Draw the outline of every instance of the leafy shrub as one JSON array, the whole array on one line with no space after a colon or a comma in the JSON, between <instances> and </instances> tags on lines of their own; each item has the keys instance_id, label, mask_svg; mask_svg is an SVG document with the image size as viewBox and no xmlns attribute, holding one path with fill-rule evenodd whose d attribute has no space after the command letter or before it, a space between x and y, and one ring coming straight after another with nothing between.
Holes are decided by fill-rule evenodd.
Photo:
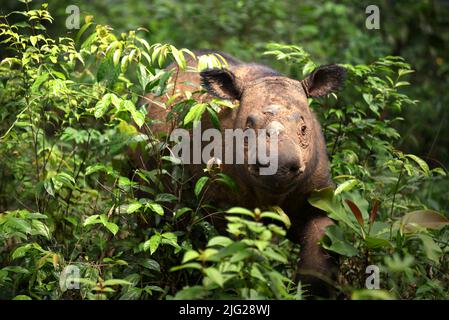
<instances>
[{"instance_id":1,"label":"leafy shrub","mask_svg":"<svg viewBox=\"0 0 449 320\"><path fill-rule=\"evenodd\" d=\"M224 209L203 201L209 184L222 183L233 189L233 183L228 177L213 170L207 170L204 177L193 187L174 158L165 156L163 151L170 147L165 140L152 135L144 106L138 106L138 100L145 93L173 95L168 72L162 68L169 61L175 61L180 69L185 69L185 56L194 53L167 44L147 43L142 29L116 35L110 27L95 24L89 16L75 38L51 38L45 30L52 18L44 5L39 9L28 9L1 17L0 33L8 56L0 63L1 91L0 128L0 241L0 297L4 299L176 299L184 298L301 299L307 295L307 288L294 283L299 248L284 238L289 222L281 208L257 209L233 208L226 211L227 233L220 235L207 218L223 213ZM343 256L337 288L344 298L447 298L448 238L447 217L431 210L434 197L429 186L447 177L442 169L430 169L423 159L399 151L394 147L401 135L392 127L401 117L389 117L416 102L398 90L409 84L403 79L413 70L400 57L384 57L368 65L346 65L349 75L345 91L310 103L320 118L328 146L336 190L317 190L308 201L326 212L340 224L327 229L322 246ZM270 43L265 53L306 75L316 66L301 47ZM191 98L173 106L184 126L208 112L212 118L218 110L230 106L218 99L208 104L199 104ZM158 167L133 169L128 151L143 145L159 158ZM381 267L381 291L365 290L366 267L372 264ZM80 290L72 289L63 280L68 266L76 266L79 273L68 279L81 282ZM12 14L20 17L20 22L9 24ZM166 107L175 101L169 98Z\"/></svg>"}]
</instances>

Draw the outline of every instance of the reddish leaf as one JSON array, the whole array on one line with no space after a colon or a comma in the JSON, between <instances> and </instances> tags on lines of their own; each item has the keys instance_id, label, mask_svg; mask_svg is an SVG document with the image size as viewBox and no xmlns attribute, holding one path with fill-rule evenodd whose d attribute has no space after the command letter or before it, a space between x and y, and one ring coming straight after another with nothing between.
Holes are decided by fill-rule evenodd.
<instances>
[{"instance_id":1,"label":"reddish leaf","mask_svg":"<svg viewBox=\"0 0 449 320\"><path fill-rule=\"evenodd\" d=\"M345 201L351 210L357 220L361 226L364 226L364 223L360 209L357 206L357 205L350 200L346 199Z\"/></svg>"},{"instance_id":2,"label":"reddish leaf","mask_svg":"<svg viewBox=\"0 0 449 320\"><path fill-rule=\"evenodd\" d=\"M380 205L380 201L376 199L374 202L370 215L370 224L371 226L374 222L376 218L378 210Z\"/></svg>"}]
</instances>

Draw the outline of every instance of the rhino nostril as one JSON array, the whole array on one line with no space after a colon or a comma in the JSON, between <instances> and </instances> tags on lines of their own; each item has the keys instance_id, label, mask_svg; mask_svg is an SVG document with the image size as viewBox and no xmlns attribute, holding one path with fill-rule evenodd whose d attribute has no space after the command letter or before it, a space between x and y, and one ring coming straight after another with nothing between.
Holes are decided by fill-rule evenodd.
<instances>
[{"instance_id":1,"label":"rhino nostril","mask_svg":"<svg viewBox=\"0 0 449 320\"><path fill-rule=\"evenodd\" d=\"M295 164L291 165L289 169L291 173L295 173L295 174L299 172L300 170L300 166L298 164Z\"/></svg>"}]
</instances>

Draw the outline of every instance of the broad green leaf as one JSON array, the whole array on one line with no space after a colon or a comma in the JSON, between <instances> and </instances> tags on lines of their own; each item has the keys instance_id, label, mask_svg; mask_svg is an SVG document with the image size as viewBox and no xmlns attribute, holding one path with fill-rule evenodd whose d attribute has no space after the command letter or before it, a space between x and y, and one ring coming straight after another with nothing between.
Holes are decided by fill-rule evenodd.
<instances>
[{"instance_id":1,"label":"broad green leaf","mask_svg":"<svg viewBox=\"0 0 449 320\"><path fill-rule=\"evenodd\" d=\"M359 180L355 179L351 179L344 182L337 187L334 193L334 195L337 195L345 191L349 191L355 187L359 182Z\"/></svg>"},{"instance_id":2,"label":"broad green leaf","mask_svg":"<svg viewBox=\"0 0 449 320\"><path fill-rule=\"evenodd\" d=\"M255 218L255 213L245 208L239 207L234 207L226 211L226 213L231 214L236 214L249 216Z\"/></svg>"},{"instance_id":3,"label":"broad green leaf","mask_svg":"<svg viewBox=\"0 0 449 320\"><path fill-rule=\"evenodd\" d=\"M351 300L395 300L395 298L393 294L385 290L377 290L363 289L359 289L352 292Z\"/></svg>"},{"instance_id":4,"label":"broad green leaf","mask_svg":"<svg viewBox=\"0 0 449 320\"><path fill-rule=\"evenodd\" d=\"M170 272L172 272L184 269L198 269L198 270L202 269L202 267L200 263L195 262L191 262L179 266L173 267L170 270Z\"/></svg>"},{"instance_id":5,"label":"broad green leaf","mask_svg":"<svg viewBox=\"0 0 449 320\"><path fill-rule=\"evenodd\" d=\"M224 279L222 275L217 269L213 267L209 267L204 270L205 273L210 279L221 287L223 287L224 281Z\"/></svg>"},{"instance_id":6,"label":"broad green leaf","mask_svg":"<svg viewBox=\"0 0 449 320\"><path fill-rule=\"evenodd\" d=\"M99 118L103 116L107 110L111 103L111 94L108 93L103 96L101 100L98 101L94 108L94 116L97 118Z\"/></svg>"},{"instance_id":7,"label":"broad green leaf","mask_svg":"<svg viewBox=\"0 0 449 320\"><path fill-rule=\"evenodd\" d=\"M98 214L94 215L93 215L87 218L86 219L83 224L83 226L87 226L93 224L100 223L99 216Z\"/></svg>"},{"instance_id":8,"label":"broad green leaf","mask_svg":"<svg viewBox=\"0 0 449 320\"><path fill-rule=\"evenodd\" d=\"M112 222L105 222L103 223L106 228L114 235L116 235L119 230L119 229L118 225Z\"/></svg>"},{"instance_id":9,"label":"broad green leaf","mask_svg":"<svg viewBox=\"0 0 449 320\"><path fill-rule=\"evenodd\" d=\"M137 126L142 127L145 121L145 113L144 115L141 111L137 110L133 102L129 100L122 100L121 103L121 108L122 108L128 111L133 119Z\"/></svg>"},{"instance_id":10,"label":"broad green leaf","mask_svg":"<svg viewBox=\"0 0 449 320\"><path fill-rule=\"evenodd\" d=\"M172 194L168 193L161 193L156 195L155 200L157 202L173 202L178 200L178 197Z\"/></svg>"},{"instance_id":11,"label":"broad green leaf","mask_svg":"<svg viewBox=\"0 0 449 320\"><path fill-rule=\"evenodd\" d=\"M196 197L198 198L202 190L206 184L210 177L204 176L199 179L198 180L195 185L194 192Z\"/></svg>"},{"instance_id":12,"label":"broad green leaf","mask_svg":"<svg viewBox=\"0 0 449 320\"><path fill-rule=\"evenodd\" d=\"M131 285L131 283L125 280L121 279L110 279L103 282L104 287L105 286L124 285Z\"/></svg>"},{"instance_id":13,"label":"broad green leaf","mask_svg":"<svg viewBox=\"0 0 449 320\"><path fill-rule=\"evenodd\" d=\"M215 128L219 130L221 130L221 126L219 118L216 111L212 108L208 106L207 109L208 112L212 123Z\"/></svg>"},{"instance_id":14,"label":"broad green leaf","mask_svg":"<svg viewBox=\"0 0 449 320\"><path fill-rule=\"evenodd\" d=\"M441 249L429 235L423 234L418 234L418 236L422 242L423 244L424 252L428 259L438 264L443 253Z\"/></svg>"},{"instance_id":15,"label":"broad green leaf","mask_svg":"<svg viewBox=\"0 0 449 320\"><path fill-rule=\"evenodd\" d=\"M146 252L149 248L150 249L150 253L152 254L156 251L159 246L161 242L162 238L160 234L155 234L148 240L144 243L143 247Z\"/></svg>"},{"instance_id":16,"label":"broad green leaf","mask_svg":"<svg viewBox=\"0 0 449 320\"><path fill-rule=\"evenodd\" d=\"M35 81L31 87L31 92L33 93L37 93L41 85L48 79L49 75L49 74L45 72L46 73L42 73L39 77L37 77Z\"/></svg>"},{"instance_id":17,"label":"broad green leaf","mask_svg":"<svg viewBox=\"0 0 449 320\"><path fill-rule=\"evenodd\" d=\"M165 244L168 244L174 247L178 250L179 250L182 248L178 245L177 240L177 235L171 232L166 232L161 235L162 238L161 242Z\"/></svg>"},{"instance_id":18,"label":"broad green leaf","mask_svg":"<svg viewBox=\"0 0 449 320\"><path fill-rule=\"evenodd\" d=\"M25 256L28 251L33 249L33 248L32 244L27 244L16 248L13 252L11 256L12 260L14 260L21 257Z\"/></svg>"},{"instance_id":19,"label":"broad green leaf","mask_svg":"<svg viewBox=\"0 0 449 320\"><path fill-rule=\"evenodd\" d=\"M129 204L127 210L125 211L129 214L133 213L140 209L143 205L141 203L137 202L132 202L134 203Z\"/></svg>"},{"instance_id":20,"label":"broad green leaf","mask_svg":"<svg viewBox=\"0 0 449 320\"><path fill-rule=\"evenodd\" d=\"M222 236L217 236L211 239L210 239L207 245L207 247L218 246L226 247L233 243L233 242L230 238Z\"/></svg>"},{"instance_id":21,"label":"broad green leaf","mask_svg":"<svg viewBox=\"0 0 449 320\"><path fill-rule=\"evenodd\" d=\"M264 283L267 282L266 278L263 276L260 270L257 266L256 264L253 264L251 268L251 269L250 273L251 277L258 279L264 282Z\"/></svg>"},{"instance_id":22,"label":"broad green leaf","mask_svg":"<svg viewBox=\"0 0 449 320\"><path fill-rule=\"evenodd\" d=\"M418 157L412 154L407 154L406 157L411 159L418 164L422 171L427 175L429 175L430 170L428 165L425 161Z\"/></svg>"},{"instance_id":23,"label":"broad green leaf","mask_svg":"<svg viewBox=\"0 0 449 320\"><path fill-rule=\"evenodd\" d=\"M191 208L183 207L185 208L181 208L175 211L177 212L174 213L175 217L175 218L179 218L186 213L190 211L192 211L192 209Z\"/></svg>"},{"instance_id":24,"label":"broad green leaf","mask_svg":"<svg viewBox=\"0 0 449 320\"><path fill-rule=\"evenodd\" d=\"M344 209L341 204L337 202L336 198L334 197L334 193L333 188L329 187L323 189L312 192L312 193L308 199L308 201L311 205L324 211L328 213L329 217L336 220L344 223L352 229L359 235L361 235L361 231L350 219L347 213Z\"/></svg>"},{"instance_id":25,"label":"broad green leaf","mask_svg":"<svg viewBox=\"0 0 449 320\"><path fill-rule=\"evenodd\" d=\"M15 296L12 300L32 300L31 297L30 297L26 295L19 295Z\"/></svg>"},{"instance_id":26,"label":"broad green leaf","mask_svg":"<svg viewBox=\"0 0 449 320\"><path fill-rule=\"evenodd\" d=\"M30 222L29 222L25 220L14 217L9 216L6 220L5 225L9 227L17 230L27 234L31 233L32 229Z\"/></svg>"},{"instance_id":27,"label":"broad green leaf","mask_svg":"<svg viewBox=\"0 0 449 320\"><path fill-rule=\"evenodd\" d=\"M50 239L50 233L49 229L45 224L38 220L32 220L32 223L31 223L33 230L32 229L32 234L36 234L41 235L47 238L48 239Z\"/></svg>"},{"instance_id":28,"label":"broad green leaf","mask_svg":"<svg viewBox=\"0 0 449 320\"><path fill-rule=\"evenodd\" d=\"M238 192L239 189L237 184L236 184L234 180L227 175L223 173L218 173L217 176L219 177L215 179L215 180L224 184L227 186L232 190L236 192Z\"/></svg>"},{"instance_id":29,"label":"broad green leaf","mask_svg":"<svg viewBox=\"0 0 449 320\"><path fill-rule=\"evenodd\" d=\"M263 254L270 259L281 262L282 263L287 263L287 261L286 257L275 251L270 247L268 247L264 252L263 250Z\"/></svg>"},{"instance_id":30,"label":"broad green leaf","mask_svg":"<svg viewBox=\"0 0 449 320\"><path fill-rule=\"evenodd\" d=\"M191 122L199 121L200 120L202 115L206 109L207 105L206 103L200 103L191 107L184 119L183 122L185 126Z\"/></svg>"},{"instance_id":31,"label":"broad green leaf","mask_svg":"<svg viewBox=\"0 0 449 320\"><path fill-rule=\"evenodd\" d=\"M365 239L365 243L368 248L372 249L376 249L386 247L390 247L391 245L389 240L381 238L369 236L368 235Z\"/></svg>"},{"instance_id":32,"label":"broad green leaf","mask_svg":"<svg viewBox=\"0 0 449 320\"><path fill-rule=\"evenodd\" d=\"M160 204L153 202L149 202L151 203L147 203L145 206L153 212L161 216L165 215L164 214L164 210L163 208Z\"/></svg>"},{"instance_id":33,"label":"broad green leaf","mask_svg":"<svg viewBox=\"0 0 449 320\"><path fill-rule=\"evenodd\" d=\"M344 239L344 234L340 227L336 225L331 225L325 228L325 235L320 241L323 247L324 248L330 251L332 251L345 256L350 257L357 255L358 253L357 249L350 243Z\"/></svg>"},{"instance_id":34,"label":"broad green leaf","mask_svg":"<svg viewBox=\"0 0 449 320\"><path fill-rule=\"evenodd\" d=\"M197 258L198 256L199 258L199 254L198 252L193 250L188 250L184 255L182 262L183 264L187 262Z\"/></svg>"},{"instance_id":35,"label":"broad green leaf","mask_svg":"<svg viewBox=\"0 0 449 320\"><path fill-rule=\"evenodd\" d=\"M285 225L287 229L289 229L291 225L291 222L289 218L285 212L279 207L272 207L271 209L275 212L262 212L260 216L262 218L268 218L276 220L281 222Z\"/></svg>"}]
</instances>

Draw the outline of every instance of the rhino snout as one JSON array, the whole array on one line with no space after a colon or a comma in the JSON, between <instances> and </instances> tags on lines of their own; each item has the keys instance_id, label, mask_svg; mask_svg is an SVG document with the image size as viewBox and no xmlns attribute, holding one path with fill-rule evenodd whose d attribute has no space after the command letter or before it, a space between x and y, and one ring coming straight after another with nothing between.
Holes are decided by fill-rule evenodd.
<instances>
[{"instance_id":1,"label":"rhino snout","mask_svg":"<svg viewBox=\"0 0 449 320\"><path fill-rule=\"evenodd\" d=\"M287 142L285 143L281 143L278 151L277 162L277 170L275 174L276 179L283 179L288 180L292 178L296 177L304 172L305 168L304 162L303 164L300 156L296 151L296 147L292 144ZM261 161L260 162L258 158L255 165L257 169L269 167L272 163L268 159L265 161Z\"/></svg>"}]
</instances>

